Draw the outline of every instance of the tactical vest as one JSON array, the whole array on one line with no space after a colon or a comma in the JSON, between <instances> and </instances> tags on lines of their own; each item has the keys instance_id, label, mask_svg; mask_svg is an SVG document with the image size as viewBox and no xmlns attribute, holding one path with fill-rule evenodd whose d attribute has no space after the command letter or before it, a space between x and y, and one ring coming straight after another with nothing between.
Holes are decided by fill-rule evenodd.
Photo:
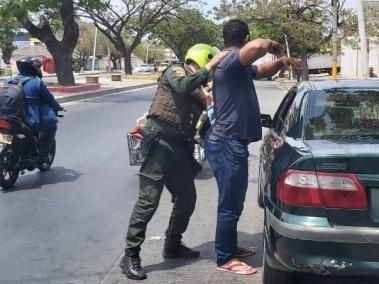
<instances>
[{"instance_id":1,"label":"tactical vest","mask_svg":"<svg viewBox=\"0 0 379 284\"><path fill-rule=\"evenodd\" d=\"M158 84L158 88L149 111L148 117L155 117L174 126L182 133L188 137L193 138L196 132L196 124L202 113L206 108L206 98L204 93L200 87L192 92L190 95L181 95L175 92L170 86L165 78L163 73L159 79ZM183 68L184 72L188 75L183 65L176 64L176 68Z\"/></svg>"}]
</instances>

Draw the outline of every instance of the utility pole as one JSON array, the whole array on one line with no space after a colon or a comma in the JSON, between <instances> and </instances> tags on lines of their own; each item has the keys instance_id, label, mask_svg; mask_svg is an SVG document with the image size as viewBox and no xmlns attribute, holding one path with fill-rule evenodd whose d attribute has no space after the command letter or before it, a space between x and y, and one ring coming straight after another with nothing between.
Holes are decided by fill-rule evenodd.
<instances>
[{"instance_id":1,"label":"utility pole","mask_svg":"<svg viewBox=\"0 0 379 284\"><path fill-rule=\"evenodd\" d=\"M285 35L285 41L286 45L287 57L291 58L290 57L290 51L288 39L286 32ZM290 67L289 72L290 81L291 80L293 80L293 71L292 67Z\"/></svg>"},{"instance_id":2,"label":"utility pole","mask_svg":"<svg viewBox=\"0 0 379 284\"><path fill-rule=\"evenodd\" d=\"M146 59L146 64L148 64L149 52L149 43L147 43Z\"/></svg>"},{"instance_id":3,"label":"utility pole","mask_svg":"<svg viewBox=\"0 0 379 284\"><path fill-rule=\"evenodd\" d=\"M361 62L361 63L363 75L363 78L368 78L368 73L369 69L368 64L368 58L367 41L365 25L364 11L363 6L363 1L361 0L357 0L357 5L358 23L360 39Z\"/></svg>"},{"instance_id":4,"label":"utility pole","mask_svg":"<svg viewBox=\"0 0 379 284\"><path fill-rule=\"evenodd\" d=\"M332 0L333 21L333 27L332 46L333 53L332 66L332 76L333 80L337 80L337 71L338 59L337 61L338 54L338 50L337 52L338 46L338 0Z\"/></svg>"},{"instance_id":5,"label":"utility pole","mask_svg":"<svg viewBox=\"0 0 379 284\"><path fill-rule=\"evenodd\" d=\"M108 72L110 73L112 72L111 61L111 55L110 48L111 47L107 46L108 58Z\"/></svg>"},{"instance_id":6,"label":"utility pole","mask_svg":"<svg viewBox=\"0 0 379 284\"><path fill-rule=\"evenodd\" d=\"M98 30L96 26L95 32L95 36L93 50L92 68L92 72L94 72L95 68L95 64L96 50L97 40L97 36Z\"/></svg>"}]
</instances>

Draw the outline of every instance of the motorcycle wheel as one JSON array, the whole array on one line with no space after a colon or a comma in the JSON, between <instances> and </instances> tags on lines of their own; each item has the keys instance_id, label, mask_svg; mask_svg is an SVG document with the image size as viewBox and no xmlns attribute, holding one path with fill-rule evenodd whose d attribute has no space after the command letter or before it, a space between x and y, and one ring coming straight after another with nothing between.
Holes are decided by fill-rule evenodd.
<instances>
[{"instance_id":1,"label":"motorcycle wheel","mask_svg":"<svg viewBox=\"0 0 379 284\"><path fill-rule=\"evenodd\" d=\"M17 163L17 155L11 145L7 145L3 150L0 156L0 168L1 172L0 179L0 186L4 189L8 189L13 187L18 178L19 174L19 170L14 169L14 168Z\"/></svg>"},{"instance_id":2,"label":"motorcycle wheel","mask_svg":"<svg viewBox=\"0 0 379 284\"><path fill-rule=\"evenodd\" d=\"M53 163L55 158L56 148L56 141L55 139L51 147L50 151L48 155L48 162L44 163L37 168L42 172L49 171Z\"/></svg>"}]
</instances>

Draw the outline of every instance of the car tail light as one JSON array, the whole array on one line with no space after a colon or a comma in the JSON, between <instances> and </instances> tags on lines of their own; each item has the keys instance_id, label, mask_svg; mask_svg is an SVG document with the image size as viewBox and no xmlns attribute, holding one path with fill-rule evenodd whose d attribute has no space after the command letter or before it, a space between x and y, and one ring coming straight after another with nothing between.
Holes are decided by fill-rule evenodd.
<instances>
[{"instance_id":1,"label":"car tail light","mask_svg":"<svg viewBox=\"0 0 379 284\"><path fill-rule=\"evenodd\" d=\"M292 170L288 170L281 177L278 184L277 197L285 204L296 206L305 206L331 208L356 209L363 209L367 208L367 201L365 189L354 174L333 173L313 172Z\"/></svg>"},{"instance_id":2,"label":"car tail light","mask_svg":"<svg viewBox=\"0 0 379 284\"><path fill-rule=\"evenodd\" d=\"M11 123L9 121L2 119L0 119L0 129L5 129L10 130L12 127Z\"/></svg>"}]
</instances>

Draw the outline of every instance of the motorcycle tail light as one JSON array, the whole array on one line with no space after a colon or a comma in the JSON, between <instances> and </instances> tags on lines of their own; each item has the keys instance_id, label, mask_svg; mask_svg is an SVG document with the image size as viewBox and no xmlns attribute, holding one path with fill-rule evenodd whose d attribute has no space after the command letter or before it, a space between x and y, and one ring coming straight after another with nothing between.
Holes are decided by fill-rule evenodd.
<instances>
[{"instance_id":1,"label":"motorcycle tail light","mask_svg":"<svg viewBox=\"0 0 379 284\"><path fill-rule=\"evenodd\" d=\"M324 208L359 209L367 209L367 201L365 189L355 175L342 173L329 173L306 171L288 170L281 177L278 184L277 197L285 204L296 206L304 206Z\"/></svg>"},{"instance_id":2,"label":"motorcycle tail light","mask_svg":"<svg viewBox=\"0 0 379 284\"><path fill-rule=\"evenodd\" d=\"M5 129L10 130L12 127L11 123L7 120L3 119L0 119L0 129Z\"/></svg>"}]
</instances>

